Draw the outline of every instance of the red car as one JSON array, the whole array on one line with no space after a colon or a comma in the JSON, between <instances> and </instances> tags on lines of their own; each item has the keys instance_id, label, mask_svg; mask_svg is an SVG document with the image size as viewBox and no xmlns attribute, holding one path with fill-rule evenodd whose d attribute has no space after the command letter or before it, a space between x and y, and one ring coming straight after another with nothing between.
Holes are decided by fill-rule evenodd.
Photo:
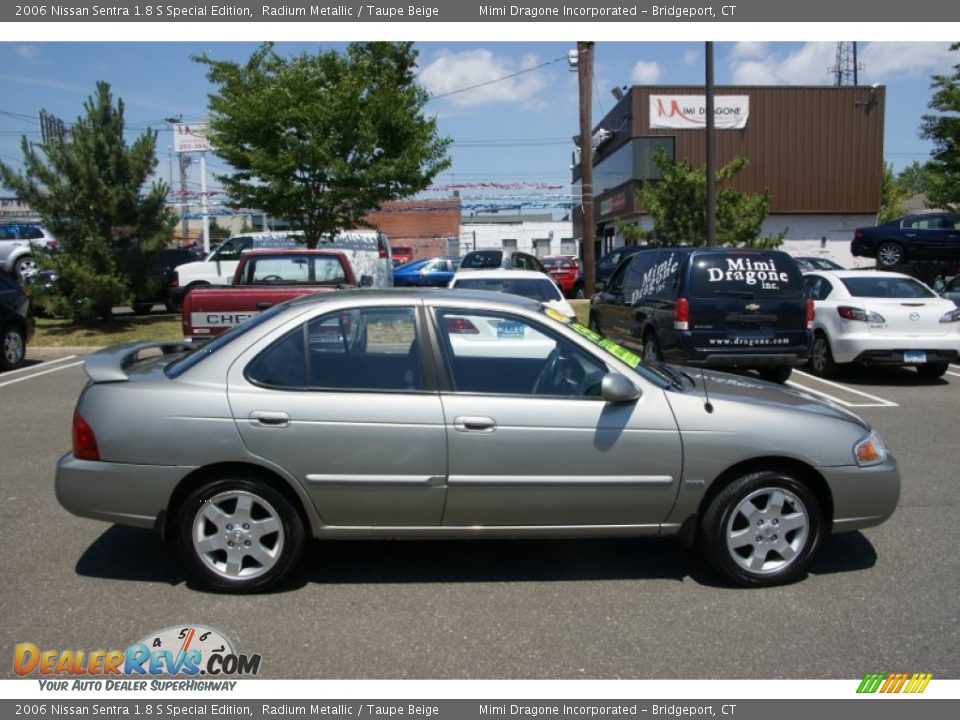
<instances>
[{"instance_id":1,"label":"red car","mask_svg":"<svg viewBox=\"0 0 960 720\"><path fill-rule=\"evenodd\" d=\"M398 267L404 265L413 261L414 257L414 251L413 247L407 246L394 246L391 248L392 260L394 267Z\"/></svg>"},{"instance_id":2,"label":"red car","mask_svg":"<svg viewBox=\"0 0 960 720\"><path fill-rule=\"evenodd\" d=\"M542 261L549 275L560 288L563 293L568 296L573 294L576 281L580 268L580 260L575 256L563 255L543 257Z\"/></svg>"}]
</instances>

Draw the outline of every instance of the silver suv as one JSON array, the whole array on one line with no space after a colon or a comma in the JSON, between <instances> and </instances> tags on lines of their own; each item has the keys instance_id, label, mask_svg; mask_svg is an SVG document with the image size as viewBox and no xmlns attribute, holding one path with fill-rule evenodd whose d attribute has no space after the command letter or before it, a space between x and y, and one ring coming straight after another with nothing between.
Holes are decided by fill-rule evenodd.
<instances>
[{"instance_id":1,"label":"silver suv","mask_svg":"<svg viewBox=\"0 0 960 720\"><path fill-rule=\"evenodd\" d=\"M51 248L56 246L56 240L42 226L36 223L14 223L0 223L0 269L21 279L37 270L37 263L33 255L34 248Z\"/></svg>"}]
</instances>

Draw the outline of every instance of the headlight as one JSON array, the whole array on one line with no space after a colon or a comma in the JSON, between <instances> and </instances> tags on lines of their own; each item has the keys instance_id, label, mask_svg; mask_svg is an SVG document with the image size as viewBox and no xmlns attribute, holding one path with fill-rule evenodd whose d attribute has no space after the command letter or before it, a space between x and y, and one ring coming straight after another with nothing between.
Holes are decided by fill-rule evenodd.
<instances>
[{"instance_id":1,"label":"headlight","mask_svg":"<svg viewBox=\"0 0 960 720\"><path fill-rule=\"evenodd\" d=\"M939 323L947 323L960 322L960 308L953 310L946 313L940 318Z\"/></svg>"},{"instance_id":2,"label":"headlight","mask_svg":"<svg viewBox=\"0 0 960 720\"><path fill-rule=\"evenodd\" d=\"M887 450L882 440L876 431L872 431L868 436L856 443L853 449L854 456L856 461L859 466L863 467L875 465L882 463L887 459Z\"/></svg>"}]
</instances>

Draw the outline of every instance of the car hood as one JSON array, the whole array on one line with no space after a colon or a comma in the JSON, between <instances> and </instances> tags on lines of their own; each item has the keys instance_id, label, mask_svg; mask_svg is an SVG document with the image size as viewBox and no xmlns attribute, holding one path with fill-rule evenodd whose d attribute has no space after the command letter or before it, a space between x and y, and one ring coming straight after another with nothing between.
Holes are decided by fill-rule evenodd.
<instances>
[{"instance_id":1,"label":"car hood","mask_svg":"<svg viewBox=\"0 0 960 720\"><path fill-rule=\"evenodd\" d=\"M857 424L866 430L870 430L870 426L858 416L840 405L823 399L800 389L769 382L746 376L714 371L702 371L691 368L675 368L686 376L688 382L685 387L688 394L699 394L712 403L729 402L760 407L787 409L838 419ZM691 379L694 387L688 387Z\"/></svg>"}]
</instances>

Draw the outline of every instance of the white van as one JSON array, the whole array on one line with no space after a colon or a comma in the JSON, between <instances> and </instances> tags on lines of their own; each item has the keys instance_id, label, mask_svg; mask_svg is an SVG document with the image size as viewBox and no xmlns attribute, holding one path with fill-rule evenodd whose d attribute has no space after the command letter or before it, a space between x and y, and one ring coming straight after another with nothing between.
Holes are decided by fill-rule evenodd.
<instances>
[{"instance_id":1,"label":"white van","mask_svg":"<svg viewBox=\"0 0 960 720\"><path fill-rule=\"evenodd\" d=\"M244 250L303 246L303 231L245 233L232 237L220 244L202 261L187 263L176 268L176 285L169 291L172 304L179 306L184 295L193 288L231 285L241 254ZM341 250L347 255L358 281L362 281L365 275L369 277L363 284L375 287L390 287L393 283L393 270L389 242L385 235L376 231L357 230L340 233L332 238L323 237L317 247Z\"/></svg>"}]
</instances>

